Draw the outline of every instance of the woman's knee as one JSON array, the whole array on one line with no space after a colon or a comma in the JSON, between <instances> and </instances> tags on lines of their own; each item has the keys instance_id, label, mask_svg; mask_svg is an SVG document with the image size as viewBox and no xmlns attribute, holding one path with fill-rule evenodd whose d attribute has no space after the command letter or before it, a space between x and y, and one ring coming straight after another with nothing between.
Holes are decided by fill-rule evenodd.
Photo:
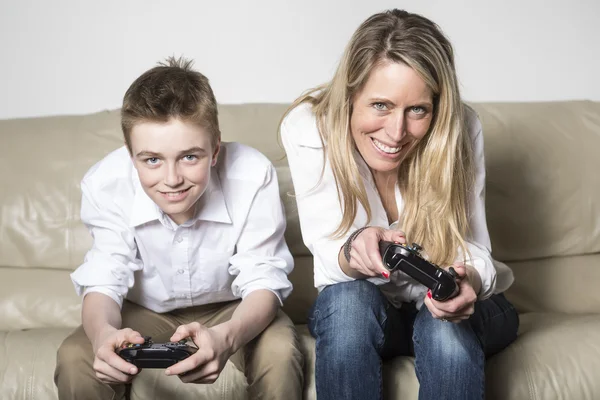
<instances>
[{"instance_id":1,"label":"woman's knee","mask_svg":"<svg viewBox=\"0 0 600 400\"><path fill-rule=\"evenodd\" d=\"M467 320L457 324L448 321L444 321L434 318L427 309L422 309L417 316L414 325L413 338L415 353L416 357L427 363L431 362L441 366L441 364L457 366L460 365L477 365L483 363L484 357L482 346Z\"/></svg>"},{"instance_id":2,"label":"woman's knee","mask_svg":"<svg viewBox=\"0 0 600 400\"><path fill-rule=\"evenodd\" d=\"M387 302L377 286L365 280L357 280L350 282L340 283L327 287L320 293L314 306L309 321L309 326L312 334L320 340L326 342L328 346L344 349L351 347L361 346L367 343L381 344L383 340L383 328L386 318L386 306Z\"/></svg>"}]
</instances>

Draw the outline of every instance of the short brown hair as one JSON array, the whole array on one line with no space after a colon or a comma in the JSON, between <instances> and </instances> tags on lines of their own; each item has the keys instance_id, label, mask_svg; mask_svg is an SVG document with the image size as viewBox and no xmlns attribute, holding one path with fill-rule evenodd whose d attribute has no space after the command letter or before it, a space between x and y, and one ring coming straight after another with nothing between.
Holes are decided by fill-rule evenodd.
<instances>
[{"instance_id":1,"label":"short brown hair","mask_svg":"<svg viewBox=\"0 0 600 400\"><path fill-rule=\"evenodd\" d=\"M182 58L169 57L157 66L147 71L135 80L125 93L121 110L121 125L127 147L132 152L130 136L132 130L135 125L142 122L166 122L173 118L178 118L184 121L193 123L207 130L210 136L213 147L218 143L221 135L219 128L217 104L211 87L207 78L202 74L192 69L193 61Z\"/></svg>"}]
</instances>

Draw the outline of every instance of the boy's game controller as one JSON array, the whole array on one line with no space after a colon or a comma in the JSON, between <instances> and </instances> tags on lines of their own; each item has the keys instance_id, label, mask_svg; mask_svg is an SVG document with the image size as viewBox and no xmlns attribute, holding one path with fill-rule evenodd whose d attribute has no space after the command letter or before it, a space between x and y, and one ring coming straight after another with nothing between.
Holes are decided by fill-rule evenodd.
<instances>
[{"instance_id":1,"label":"boy's game controller","mask_svg":"<svg viewBox=\"0 0 600 400\"><path fill-rule=\"evenodd\" d=\"M383 241L380 241L379 245L384 265L390 272L400 270L430 289L432 298L438 301L443 301L448 300L456 296L460 290L456 280L458 276L454 268L450 267L448 271L424 259L419 252L423 249L417 244L413 243L412 246Z\"/></svg>"},{"instance_id":2,"label":"boy's game controller","mask_svg":"<svg viewBox=\"0 0 600 400\"><path fill-rule=\"evenodd\" d=\"M139 368L166 368L180 361L185 359L195 353L198 349L195 347L188 345L186 340L182 340L178 342L156 343L152 342L151 337L145 336L143 344L124 344L116 353L125 360Z\"/></svg>"}]
</instances>

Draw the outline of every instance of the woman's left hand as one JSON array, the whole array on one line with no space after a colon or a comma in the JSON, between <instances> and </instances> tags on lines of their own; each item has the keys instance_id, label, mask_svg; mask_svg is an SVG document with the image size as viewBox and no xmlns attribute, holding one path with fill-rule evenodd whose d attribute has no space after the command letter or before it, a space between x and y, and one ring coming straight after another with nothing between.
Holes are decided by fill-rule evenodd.
<instances>
[{"instance_id":1,"label":"woman's left hand","mask_svg":"<svg viewBox=\"0 0 600 400\"><path fill-rule=\"evenodd\" d=\"M455 263L453 267L458 275L459 293L456 297L443 302L437 301L430 297L431 293L429 291L425 298L424 303L434 318L448 321L458 323L469 318L474 312L474 306L477 299L477 293L478 289L481 285L479 275L475 269L465 267L463 263Z\"/></svg>"}]
</instances>

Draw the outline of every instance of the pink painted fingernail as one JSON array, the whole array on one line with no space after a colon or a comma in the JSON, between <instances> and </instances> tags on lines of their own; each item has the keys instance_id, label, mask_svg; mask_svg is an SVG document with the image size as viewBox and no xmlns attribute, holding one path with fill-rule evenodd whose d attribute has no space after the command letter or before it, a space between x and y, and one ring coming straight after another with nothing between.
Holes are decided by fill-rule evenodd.
<instances>
[{"instance_id":1,"label":"pink painted fingernail","mask_svg":"<svg viewBox=\"0 0 600 400\"><path fill-rule=\"evenodd\" d=\"M382 277L383 275L387 280L389 277L389 272L385 271L382 271L381 275L382 273Z\"/></svg>"},{"instance_id":2,"label":"pink painted fingernail","mask_svg":"<svg viewBox=\"0 0 600 400\"><path fill-rule=\"evenodd\" d=\"M427 293L427 297L430 299L432 299L432 295L430 290L428 290Z\"/></svg>"}]
</instances>

